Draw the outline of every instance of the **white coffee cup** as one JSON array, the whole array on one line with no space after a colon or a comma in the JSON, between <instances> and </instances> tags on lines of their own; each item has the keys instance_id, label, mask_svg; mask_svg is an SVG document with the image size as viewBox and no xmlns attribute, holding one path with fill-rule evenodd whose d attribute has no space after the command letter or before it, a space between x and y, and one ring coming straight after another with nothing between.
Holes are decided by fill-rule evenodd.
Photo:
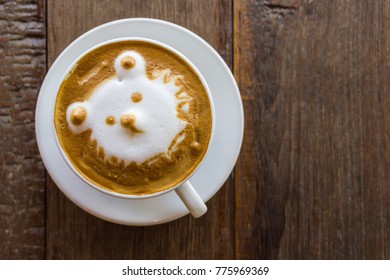
<instances>
[{"instance_id":1,"label":"white coffee cup","mask_svg":"<svg viewBox=\"0 0 390 280\"><path fill-rule=\"evenodd\" d=\"M184 60L195 71L206 90L210 103L212 122L210 139L207 148L206 152L201 160L193 171L183 180L171 188L161 191L144 195L135 195L118 193L101 187L92 182L84 176L76 169L68 158L60 143L55 128L54 121L52 127L54 136L56 140L56 144L60 151L62 156L69 167L76 175L88 185L97 190L106 194L119 198L139 200L140 199L146 199L160 196L172 191L175 191L187 208L193 217L198 218L207 212L207 207L193 186L191 185L190 180L191 176L195 173L202 163L208 152L213 138L215 127L215 115L214 106L210 90L205 80L197 68L193 64L193 63L177 50L165 44L158 41L140 37L126 37L122 38L119 38L101 43L91 48L78 57L67 70L64 74L62 80L66 78L70 70L73 69L77 61L93 50L100 47L111 43L125 41L131 41L129 40L151 43L166 49L172 52Z\"/></svg>"}]
</instances>

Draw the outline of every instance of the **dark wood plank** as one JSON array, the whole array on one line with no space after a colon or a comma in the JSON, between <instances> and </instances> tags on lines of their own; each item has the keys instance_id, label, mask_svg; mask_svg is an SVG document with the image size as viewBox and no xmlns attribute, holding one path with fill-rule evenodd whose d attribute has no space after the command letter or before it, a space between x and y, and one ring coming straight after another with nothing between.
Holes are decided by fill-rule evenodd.
<instances>
[{"instance_id":1,"label":"dark wood plank","mask_svg":"<svg viewBox=\"0 0 390 280\"><path fill-rule=\"evenodd\" d=\"M309 1L241 1L235 2L235 73L242 91L246 115L246 130L242 155L236 168L236 253L238 258L295 259L375 259L390 258L390 237L389 216L390 210L389 179L390 153L388 141L390 132L389 37L386 32L389 28L390 2L384 1Z\"/></svg>"},{"instance_id":2,"label":"dark wood plank","mask_svg":"<svg viewBox=\"0 0 390 280\"><path fill-rule=\"evenodd\" d=\"M45 218L45 171L38 152L35 137L34 122L35 104L39 89L45 73L45 8L44 1L22 0L17 3L13 1L0 1L0 135L1 139L0 162L0 259L39 259L44 257L45 230L44 226Z\"/></svg>"},{"instance_id":3,"label":"dark wood plank","mask_svg":"<svg viewBox=\"0 0 390 280\"><path fill-rule=\"evenodd\" d=\"M163 225L139 228L116 225L98 219L84 212L66 199L50 179L47 189L47 258L52 259L85 259L89 258L104 259L207 259L212 258L229 259L234 258L234 229L232 221L233 184L231 178L221 190L208 204L209 210L206 216L198 220L188 217ZM78 36L89 29L103 23L120 18L133 17L152 17L168 20L182 25L192 30L210 42L222 55L229 65L232 65L232 1L146 1L142 0L134 1L73 1L48 1L48 45L49 63L53 62L57 55L73 40Z\"/></svg>"}]
</instances>

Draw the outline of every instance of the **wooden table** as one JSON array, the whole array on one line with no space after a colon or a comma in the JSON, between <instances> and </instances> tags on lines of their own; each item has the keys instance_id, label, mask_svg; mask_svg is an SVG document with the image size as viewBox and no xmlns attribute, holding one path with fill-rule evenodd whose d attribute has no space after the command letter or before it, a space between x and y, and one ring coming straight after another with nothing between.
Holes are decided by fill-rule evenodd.
<instances>
[{"instance_id":1,"label":"wooden table","mask_svg":"<svg viewBox=\"0 0 390 280\"><path fill-rule=\"evenodd\" d=\"M21 0L16 3L12 1L0 1L0 162L0 258L13 259L321 259L390 259L390 1L251 0L175 1L134 0L94 1L90 0L48 1ZM209 212L198 221L188 216L173 222L153 227L130 227L113 224L94 217L77 207L62 194L47 174L38 152L34 129L34 114L38 92L46 71L58 55L72 40L93 27L112 20L130 17L148 17L164 19L181 25L197 33L215 47L233 71L241 91L245 112L245 132L243 146L235 169L221 190L208 202Z\"/></svg>"}]
</instances>

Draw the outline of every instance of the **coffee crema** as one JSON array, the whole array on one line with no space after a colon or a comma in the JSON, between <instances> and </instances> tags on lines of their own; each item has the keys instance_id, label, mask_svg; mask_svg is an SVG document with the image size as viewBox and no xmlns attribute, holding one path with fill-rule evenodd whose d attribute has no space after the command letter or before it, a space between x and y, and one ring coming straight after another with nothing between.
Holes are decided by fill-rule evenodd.
<instances>
[{"instance_id":1,"label":"coffee crema","mask_svg":"<svg viewBox=\"0 0 390 280\"><path fill-rule=\"evenodd\" d=\"M208 95L199 77L192 67L176 54L160 46L148 42L128 40L104 45L92 50L78 60L61 85L57 97L54 115L54 124L59 142L70 162L81 175L99 187L122 194L143 195L158 192L172 187L183 181L197 166L204 156L210 140L212 125L212 116Z\"/></svg>"}]
</instances>

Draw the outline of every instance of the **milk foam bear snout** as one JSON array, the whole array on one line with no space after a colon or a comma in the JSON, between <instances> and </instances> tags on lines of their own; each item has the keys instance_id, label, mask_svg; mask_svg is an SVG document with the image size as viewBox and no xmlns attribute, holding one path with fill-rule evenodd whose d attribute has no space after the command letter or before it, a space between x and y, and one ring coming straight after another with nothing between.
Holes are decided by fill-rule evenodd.
<instances>
[{"instance_id":1,"label":"milk foam bear snout","mask_svg":"<svg viewBox=\"0 0 390 280\"><path fill-rule=\"evenodd\" d=\"M184 139L183 133L187 122L179 117L177 110L178 105L189 101L185 92L178 93L181 89L176 82L176 78L169 80L165 79L166 69L155 74L155 78L151 79L147 76L144 57L135 51L124 51L113 61L115 72L114 76L96 86L86 101L72 103L67 109L66 116L68 125L74 133L79 133L91 129L91 141L96 140L98 146L104 149L106 159L116 157L119 161L123 160L126 165L132 162L139 164L161 155L170 156L171 149Z\"/></svg>"}]
</instances>

